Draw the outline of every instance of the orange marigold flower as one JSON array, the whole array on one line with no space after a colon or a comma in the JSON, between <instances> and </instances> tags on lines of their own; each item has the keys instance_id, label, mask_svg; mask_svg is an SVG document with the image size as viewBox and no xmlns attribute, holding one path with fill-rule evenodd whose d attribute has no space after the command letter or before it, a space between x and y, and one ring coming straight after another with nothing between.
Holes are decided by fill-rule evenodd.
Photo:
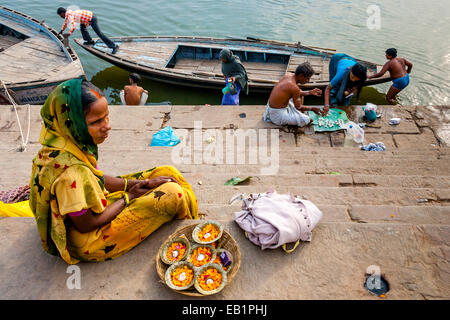
<instances>
[{"instance_id":1,"label":"orange marigold flower","mask_svg":"<svg viewBox=\"0 0 450 320\"><path fill-rule=\"evenodd\" d=\"M215 239L219 236L219 232L214 225L210 224L208 224L200 230L197 235L200 241L205 242Z\"/></svg>"},{"instance_id":2,"label":"orange marigold flower","mask_svg":"<svg viewBox=\"0 0 450 320\"><path fill-rule=\"evenodd\" d=\"M194 249L191 255L190 261L194 266L199 267L206 264L210 262L212 258L212 253L210 249L206 247L196 247L198 248Z\"/></svg>"},{"instance_id":3,"label":"orange marigold flower","mask_svg":"<svg viewBox=\"0 0 450 320\"><path fill-rule=\"evenodd\" d=\"M190 284L194 276L194 271L190 268L187 266L183 266L181 267L175 268L171 274L172 283L176 286L181 287L182 287L186 286Z\"/></svg>"},{"instance_id":4,"label":"orange marigold flower","mask_svg":"<svg viewBox=\"0 0 450 320\"><path fill-rule=\"evenodd\" d=\"M174 262L180 260L184 255L186 251L186 247L183 243L179 242L173 242L169 247L167 251L166 256L169 261Z\"/></svg>"},{"instance_id":5,"label":"orange marigold flower","mask_svg":"<svg viewBox=\"0 0 450 320\"><path fill-rule=\"evenodd\" d=\"M197 277L197 280L201 288L206 291L211 291L216 289L221 285L222 281L222 275L217 269L213 268L208 268Z\"/></svg>"}]
</instances>

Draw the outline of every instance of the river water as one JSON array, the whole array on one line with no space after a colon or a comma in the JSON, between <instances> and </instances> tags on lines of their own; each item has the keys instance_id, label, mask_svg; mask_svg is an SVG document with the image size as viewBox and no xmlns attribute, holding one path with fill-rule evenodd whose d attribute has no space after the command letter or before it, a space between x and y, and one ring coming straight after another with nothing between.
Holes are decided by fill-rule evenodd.
<instances>
[{"instance_id":1,"label":"river water","mask_svg":"<svg viewBox=\"0 0 450 320\"><path fill-rule=\"evenodd\" d=\"M136 0L128 2L111 0L80 1L14 0L2 0L1 5L20 11L41 20L59 31L63 21L55 12L58 7L77 6L82 9L92 10L98 16L100 28L108 36L152 35L188 35L218 37L245 37L249 36L281 41L295 42L300 41L305 45L333 48L357 58L383 64L385 60L384 53L387 48L396 47L400 55L414 63L410 85L400 95L400 103L406 105L448 105L450 89L450 9L447 0L384 0L374 1L340 0L315 1L271 0L230 0L226 1L200 0L195 1L177 0ZM71 41L81 60L87 77L105 92L111 104L120 103L119 90L129 81L127 72L89 54ZM144 80L141 84L151 92L149 102L169 101L173 104L220 104L221 92L180 87ZM364 88L358 104L366 103L385 104L384 95L391 83ZM241 104L265 104L268 96L251 94L241 98ZM322 99L309 99L306 104L323 104ZM72 37L82 38L78 29ZM92 38L97 35L89 28Z\"/></svg>"}]
</instances>

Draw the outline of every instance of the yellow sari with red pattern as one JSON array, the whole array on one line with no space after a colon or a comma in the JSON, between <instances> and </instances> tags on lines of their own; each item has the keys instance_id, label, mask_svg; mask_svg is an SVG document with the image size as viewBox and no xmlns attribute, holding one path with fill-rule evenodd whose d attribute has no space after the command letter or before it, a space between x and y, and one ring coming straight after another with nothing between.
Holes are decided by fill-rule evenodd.
<instances>
[{"instance_id":1,"label":"yellow sari with red pattern","mask_svg":"<svg viewBox=\"0 0 450 320\"><path fill-rule=\"evenodd\" d=\"M191 187L176 168L169 166L163 166L122 176L129 179L151 179L160 176L173 176L179 183L165 183L134 200L112 221L104 226L88 233L80 233L73 226L68 215L77 212L82 212L89 209L95 214L101 214L109 204L122 199L123 191L110 193L105 189L103 172L97 169L98 150L88 133L81 102L81 79L67 81L56 88L49 96L41 110L41 115L44 121L40 136L40 143L44 146L33 160L32 173L30 183L30 207L35 217L44 250L51 254L59 256L71 265L80 261L102 261L116 258L129 251L162 225L174 219L198 219L197 201Z\"/></svg>"}]
</instances>

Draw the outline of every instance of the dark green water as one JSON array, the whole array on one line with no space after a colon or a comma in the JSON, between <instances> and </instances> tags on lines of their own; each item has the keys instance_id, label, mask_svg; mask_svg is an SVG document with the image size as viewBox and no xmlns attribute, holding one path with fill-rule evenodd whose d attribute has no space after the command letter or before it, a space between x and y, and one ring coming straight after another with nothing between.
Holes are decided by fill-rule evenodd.
<instances>
[{"instance_id":1,"label":"dark green water","mask_svg":"<svg viewBox=\"0 0 450 320\"><path fill-rule=\"evenodd\" d=\"M334 48L353 56L381 64L385 62L384 51L390 47L397 47L400 56L404 56L414 64L410 86L400 94L400 104L448 105L450 89L450 43L448 35L450 30L450 11L447 0L400 0L359 1L353 0L302 1L282 0L212 1L160 0L108 1L104 0L88 1L3 0L1 4L28 14L59 30L63 21L56 13L57 7L74 5L84 9L92 10L98 16L101 29L107 36L153 35L187 35L221 37L243 37L250 36L283 41L295 42L300 41L306 45ZM87 77L95 84L104 90L111 104L120 103L119 92L128 81L128 73L91 55L73 43L83 65ZM151 92L149 102L169 101L174 104L220 104L222 92L179 87L146 80L141 84ZM352 103L363 104L367 102L385 104L384 94L389 87L390 83L365 88L359 100ZM369 5L377 5L380 10L380 30L370 30L367 25ZM241 95L241 104L266 104L267 95ZM306 104L323 104L322 99L308 99ZM76 31L72 37L81 37L80 31ZM97 36L90 29L91 36Z\"/></svg>"}]
</instances>

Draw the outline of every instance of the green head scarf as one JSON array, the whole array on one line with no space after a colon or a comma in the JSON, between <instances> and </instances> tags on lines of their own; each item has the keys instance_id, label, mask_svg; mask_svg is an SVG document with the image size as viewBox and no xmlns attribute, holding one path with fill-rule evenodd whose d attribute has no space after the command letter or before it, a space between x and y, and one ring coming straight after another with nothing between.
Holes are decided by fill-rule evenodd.
<instances>
[{"instance_id":1,"label":"green head scarf","mask_svg":"<svg viewBox=\"0 0 450 320\"><path fill-rule=\"evenodd\" d=\"M81 93L82 79L73 79L60 84L48 97L41 110L41 115L44 122L41 130L40 141L43 147L34 159L30 184L30 207L36 219L38 229L44 250L54 255L59 255L69 263L77 263L76 259L71 258L66 247L66 229L63 217L54 213L53 207L58 205L52 188L55 181L65 170L73 165L80 165L88 167L99 180L99 185L104 186L103 172L97 169L98 150L88 131L82 104Z\"/></svg>"},{"instance_id":2,"label":"green head scarf","mask_svg":"<svg viewBox=\"0 0 450 320\"><path fill-rule=\"evenodd\" d=\"M225 48L220 51L219 56L220 58L224 58L225 62L222 62L222 73L227 77L236 77L236 79L239 83L244 92L248 95L249 90L248 85L248 77L245 68L238 57L233 54L231 50Z\"/></svg>"}]
</instances>

